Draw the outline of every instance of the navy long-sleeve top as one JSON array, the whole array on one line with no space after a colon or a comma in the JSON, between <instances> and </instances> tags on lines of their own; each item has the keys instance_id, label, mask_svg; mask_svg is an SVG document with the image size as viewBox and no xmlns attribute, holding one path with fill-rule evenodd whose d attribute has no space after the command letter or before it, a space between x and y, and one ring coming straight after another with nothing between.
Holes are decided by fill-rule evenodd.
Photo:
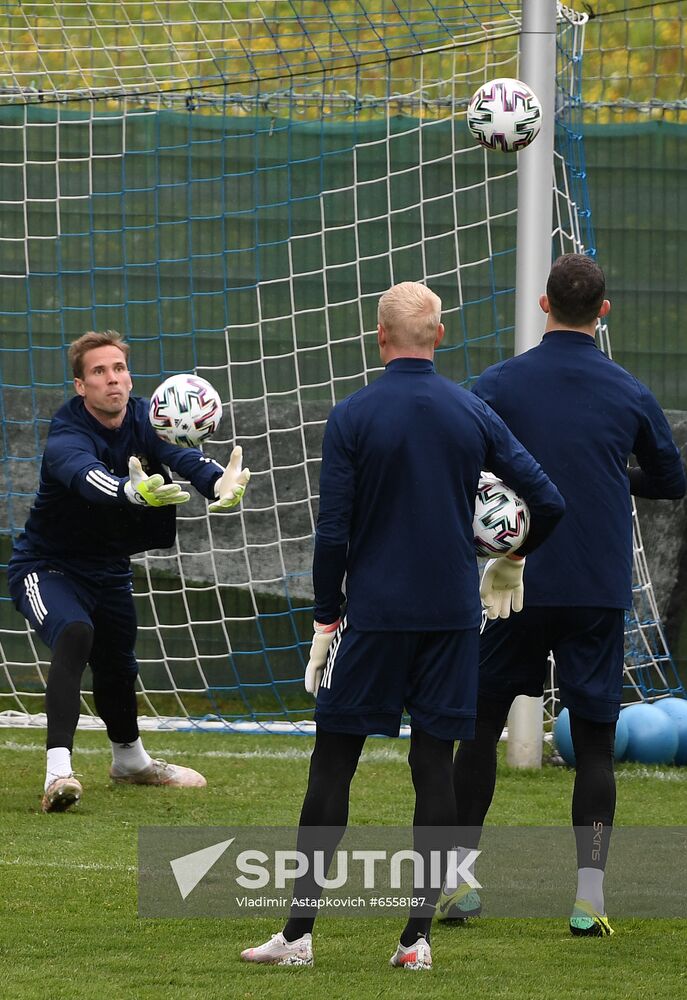
<instances>
[{"instance_id":1,"label":"navy long-sleeve top","mask_svg":"<svg viewBox=\"0 0 687 1000\"><path fill-rule=\"evenodd\" d=\"M51 421L41 466L39 487L23 532L15 541L12 557L43 559L70 566L75 572L110 571L117 575L128 572L129 556L148 549L171 547L175 538L175 506L148 508L130 503L124 492L130 456L138 456L147 475L159 473L169 482L171 469L190 482L205 498L214 499L214 484L222 473L222 467L197 449L179 447L165 442L156 435L148 419L148 400L130 397L122 426L115 429L107 428L88 412L81 397L75 396L61 407Z\"/></svg>"},{"instance_id":2,"label":"navy long-sleeve top","mask_svg":"<svg viewBox=\"0 0 687 1000\"><path fill-rule=\"evenodd\" d=\"M566 506L555 486L491 408L475 396L437 373L430 360L402 358L391 361L378 379L333 407L324 434L313 573L316 622L329 623L339 618L344 574L348 620L352 627L365 631L403 630L412 631L467 629L478 626L481 613L472 520L480 471L487 468L516 490L529 504L532 529L522 551L539 543L556 525Z\"/></svg>"},{"instance_id":3,"label":"navy long-sleeve top","mask_svg":"<svg viewBox=\"0 0 687 1000\"><path fill-rule=\"evenodd\" d=\"M577 331L557 330L545 334L539 346L487 369L474 384L473 392L490 404L558 486L566 501L566 514L553 535L527 559L524 578L525 606L592 606L627 609L631 607L632 559L631 485L635 495L676 499L685 495L685 470L666 418L650 390L601 351L591 336ZM633 453L641 467L628 476L627 463Z\"/></svg>"}]
</instances>

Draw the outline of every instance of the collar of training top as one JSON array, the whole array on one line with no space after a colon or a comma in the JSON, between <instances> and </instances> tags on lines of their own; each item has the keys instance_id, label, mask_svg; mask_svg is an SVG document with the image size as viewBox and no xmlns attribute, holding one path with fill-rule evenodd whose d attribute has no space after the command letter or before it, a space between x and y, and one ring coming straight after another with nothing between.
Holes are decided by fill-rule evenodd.
<instances>
[{"instance_id":1,"label":"collar of training top","mask_svg":"<svg viewBox=\"0 0 687 1000\"><path fill-rule=\"evenodd\" d=\"M585 344L596 347L596 342L593 336L580 331L561 329L557 329L545 333L541 342L547 342L563 340L574 343Z\"/></svg>"},{"instance_id":2,"label":"collar of training top","mask_svg":"<svg viewBox=\"0 0 687 1000\"><path fill-rule=\"evenodd\" d=\"M415 358L410 357L408 358L396 358L389 362L385 367L385 371L404 372L429 372L434 371L434 365L433 361L429 359Z\"/></svg>"}]
</instances>

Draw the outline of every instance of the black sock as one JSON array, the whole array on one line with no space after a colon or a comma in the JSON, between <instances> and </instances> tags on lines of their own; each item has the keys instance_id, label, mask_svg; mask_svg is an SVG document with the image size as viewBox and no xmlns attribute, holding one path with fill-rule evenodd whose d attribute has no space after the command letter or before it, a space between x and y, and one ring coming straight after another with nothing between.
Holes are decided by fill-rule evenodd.
<instances>
[{"instance_id":1,"label":"black sock","mask_svg":"<svg viewBox=\"0 0 687 1000\"><path fill-rule=\"evenodd\" d=\"M400 944L407 948L411 946L422 936L430 943L430 927L420 918L416 919L410 918L400 937ZM431 918L428 923L431 925Z\"/></svg>"}]
</instances>

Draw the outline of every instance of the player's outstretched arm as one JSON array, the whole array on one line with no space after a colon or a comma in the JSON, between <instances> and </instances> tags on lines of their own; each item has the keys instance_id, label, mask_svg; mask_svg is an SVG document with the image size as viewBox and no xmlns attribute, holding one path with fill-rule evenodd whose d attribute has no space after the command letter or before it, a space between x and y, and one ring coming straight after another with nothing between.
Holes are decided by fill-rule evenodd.
<instances>
[{"instance_id":1,"label":"player's outstretched arm","mask_svg":"<svg viewBox=\"0 0 687 1000\"><path fill-rule=\"evenodd\" d=\"M215 493L217 500L209 505L209 511L215 513L221 513L234 507L241 501L250 477L250 472L248 468L242 470L242 449L239 445L232 450L229 463L222 475L215 483Z\"/></svg>"},{"instance_id":2,"label":"player's outstretched arm","mask_svg":"<svg viewBox=\"0 0 687 1000\"><path fill-rule=\"evenodd\" d=\"M133 455L129 460L129 480L124 483L124 494L131 503L142 506L157 507L182 504L190 500L190 494L182 490L178 483L165 483L163 476L159 474L149 476L144 473L140 460Z\"/></svg>"},{"instance_id":3,"label":"player's outstretched arm","mask_svg":"<svg viewBox=\"0 0 687 1000\"><path fill-rule=\"evenodd\" d=\"M508 618L511 611L518 612L522 610L524 601L523 577L526 558L515 555L490 560L487 564L482 577L480 588L480 594L488 619Z\"/></svg>"},{"instance_id":4,"label":"player's outstretched arm","mask_svg":"<svg viewBox=\"0 0 687 1000\"><path fill-rule=\"evenodd\" d=\"M328 652L341 620L337 619L334 623L326 624L314 623L314 633L308 662L306 668L304 681L306 691L316 697L319 689L327 659Z\"/></svg>"}]
</instances>

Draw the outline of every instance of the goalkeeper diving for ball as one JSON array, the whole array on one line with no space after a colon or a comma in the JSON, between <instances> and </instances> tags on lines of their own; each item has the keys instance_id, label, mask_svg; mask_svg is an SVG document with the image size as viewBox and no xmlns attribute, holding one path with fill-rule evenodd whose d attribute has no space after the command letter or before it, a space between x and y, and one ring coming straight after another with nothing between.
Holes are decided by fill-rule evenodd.
<instances>
[{"instance_id":1,"label":"goalkeeper diving for ball","mask_svg":"<svg viewBox=\"0 0 687 1000\"><path fill-rule=\"evenodd\" d=\"M472 522L480 470L489 469L519 493L530 507L531 527L521 553L530 552L548 536L564 512L564 501L552 482L486 403L436 372L432 357L444 334L440 298L421 283L402 282L381 295L378 308L378 344L385 371L377 380L336 405L329 416L323 440L319 510L314 555L315 627L304 685L316 698L316 736L300 823L298 847L310 860L318 848L318 828L327 828L323 853L329 862L336 847L328 832L344 832L348 816L349 788L368 734L397 736L404 707L411 717L410 765L416 794L414 821L416 849L428 860L433 831L454 829L457 812L450 782L454 739L473 735L481 613L478 570ZM312 965L312 934L317 908L294 907L284 929L267 942L242 952L244 961L285 965ZM429 936L431 917L412 911L390 964L411 969L429 969L432 963ZM522 558L495 559L488 589L503 603L519 602ZM294 900L318 898L320 889L304 875L294 883Z\"/></svg>"},{"instance_id":2,"label":"goalkeeper diving for ball","mask_svg":"<svg viewBox=\"0 0 687 1000\"><path fill-rule=\"evenodd\" d=\"M86 333L69 346L76 395L59 409L50 425L41 467L39 487L23 533L16 539L7 571L12 602L52 652L46 687L47 762L42 811L60 813L79 802L83 789L72 769L72 747L79 717L81 677L87 664L92 668L94 705L105 724L112 748L111 779L117 783L194 787L205 786L205 778L195 770L151 758L142 745L137 722L136 682L138 671L135 650L137 628L130 557L145 550L172 547L176 534L176 508L191 497L170 479L168 468L185 478L210 502L210 512L223 512L240 502L251 474L241 467L241 447L234 448L226 470L194 448L183 448L161 441L149 423L147 400L131 396L132 382L128 367L129 347L115 331Z\"/></svg>"}]
</instances>

